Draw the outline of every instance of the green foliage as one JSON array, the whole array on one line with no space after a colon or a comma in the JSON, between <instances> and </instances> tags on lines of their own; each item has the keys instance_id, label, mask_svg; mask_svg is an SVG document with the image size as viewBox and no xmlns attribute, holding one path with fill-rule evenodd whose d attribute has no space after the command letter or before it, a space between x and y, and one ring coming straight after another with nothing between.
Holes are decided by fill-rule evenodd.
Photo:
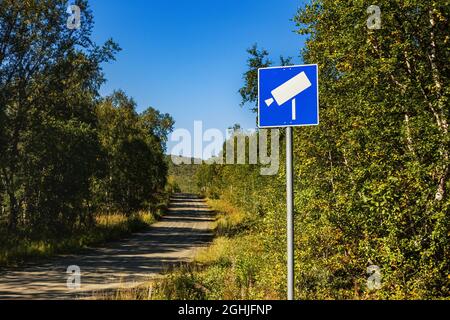
<instances>
[{"instance_id":1,"label":"green foliage","mask_svg":"<svg viewBox=\"0 0 450 320\"><path fill-rule=\"evenodd\" d=\"M199 189L197 185L196 177L198 165L194 164L195 159L191 158L184 158L171 155L173 156L167 156L168 169L168 173L171 178L178 188L178 192L197 194L199 193ZM173 157L178 158L176 162L179 163L182 161L184 163L176 166L172 160Z\"/></svg>"},{"instance_id":2,"label":"green foliage","mask_svg":"<svg viewBox=\"0 0 450 320\"><path fill-rule=\"evenodd\" d=\"M157 137L154 132L163 132L167 133L171 130L173 121L171 117L167 115L154 118L150 121L149 115L158 111L150 108L140 115L135 112L135 102L119 90L98 105L97 112L99 127L98 131L104 157L104 167L102 178L94 180L96 204L103 209L110 210L120 210L129 213L146 207L149 201L159 193L164 193L168 168L165 161L163 141L167 138L165 136Z\"/></svg>"},{"instance_id":3,"label":"green foliage","mask_svg":"<svg viewBox=\"0 0 450 320\"><path fill-rule=\"evenodd\" d=\"M412 1L404 3L391 2L382 5L382 30L367 30L365 23L367 15L362 14L370 3L363 1L345 4L335 1L317 1L299 11L296 19L300 33L309 33L310 37L304 52L304 61L318 63L321 68L321 127L308 130L296 130L298 160L296 170L300 177L298 189L303 197L295 201L299 208L306 208L300 220L308 219L308 215L319 212L326 217L325 223L341 235L335 244L343 251L332 253L334 257L342 256L343 262L338 270L330 269L332 275L339 271L341 279L337 288L344 290L352 285L359 296L368 294L361 285L365 276L365 270L370 261L382 268L384 285L377 297L425 298L449 296L448 272L450 268L448 235L449 227L448 167L449 163L448 102L449 93L445 88L449 86L448 16L449 6L437 1Z\"/></svg>"},{"instance_id":4,"label":"green foliage","mask_svg":"<svg viewBox=\"0 0 450 320\"><path fill-rule=\"evenodd\" d=\"M449 272L450 268L449 159L449 73L448 27L449 5L438 1L415 1L382 3L382 30L368 30L366 9L371 3L364 1L345 2L332 0L319 0L301 8L295 18L300 33L310 36L302 55L306 63L318 63L320 68L321 123L319 127L295 129L294 155L295 161L296 296L305 299L330 298L435 298L448 297L450 293ZM285 175L282 170L277 177L261 177L257 166L217 166L201 167L198 178L207 195L224 199L245 212L260 218L250 232L262 234L259 244L267 249L274 268L285 270ZM255 103L257 98L256 69L270 64L267 51L253 47L250 51L249 70L244 76L245 86L241 91L244 103ZM367 267L372 264L380 266L383 277L381 290L369 291L366 285ZM241 266L251 274L252 264L244 261ZM284 283L284 271L279 273L276 283ZM266 289L273 283L267 275L268 281L261 286Z\"/></svg>"},{"instance_id":5,"label":"green foliage","mask_svg":"<svg viewBox=\"0 0 450 320\"><path fill-rule=\"evenodd\" d=\"M268 58L269 52L263 49L262 50L258 49L257 44L255 44L246 51L250 56L247 61L248 72L247 70L244 74L243 77L245 84L239 91L242 99L241 106L243 106L249 103L256 103L258 96L258 69L270 67L274 63ZM292 65L292 57L286 57L280 56L280 65L285 66ZM251 111L256 112L257 110L257 106L252 106Z\"/></svg>"},{"instance_id":6,"label":"green foliage","mask_svg":"<svg viewBox=\"0 0 450 320\"><path fill-rule=\"evenodd\" d=\"M97 212L122 212L131 216L139 210L157 210L165 191L167 167L164 157L167 136L173 127L173 118L150 107L141 116L135 112L135 103L121 91L101 100L98 91L103 81L102 64L113 59L119 48L111 39L100 47L92 41L93 17L86 0L75 1L81 10L82 28L71 30L66 26L68 0L28 1L2 0L0 4L0 228L1 250L34 247L33 243L45 243L44 248L53 240L60 242L85 231L89 233L96 223Z\"/></svg>"},{"instance_id":7,"label":"green foliage","mask_svg":"<svg viewBox=\"0 0 450 320\"><path fill-rule=\"evenodd\" d=\"M83 9L83 24L79 30L71 31L66 27L66 1L29 1L21 2L5 0L0 5L0 43L2 43L0 55L0 114L1 122L0 169L3 191L1 198L3 213L7 213L7 221L10 232L14 232L20 227L31 226L35 233L63 233L69 231L84 210L86 200L89 195L89 180L96 170L99 145L95 132L96 128L95 107L98 88L103 81L100 63L111 60L119 47L110 40L101 48L88 39L93 23L86 1L77 2Z\"/></svg>"},{"instance_id":8,"label":"green foliage","mask_svg":"<svg viewBox=\"0 0 450 320\"><path fill-rule=\"evenodd\" d=\"M139 212L128 216L123 214L101 214L96 217L93 225L79 230L68 237L64 237L59 239L26 240L13 238L1 238L0 255L0 266L9 266L16 265L31 259L46 258L56 254L67 253L81 250L91 246L97 245L108 241L117 240L144 229L151 225L158 218L157 214L149 212Z\"/></svg>"},{"instance_id":9,"label":"green foliage","mask_svg":"<svg viewBox=\"0 0 450 320\"><path fill-rule=\"evenodd\" d=\"M242 106L249 102L253 102L257 100L258 94L258 69L271 66L272 62L267 58L269 54L266 50L259 50L256 44L249 49L247 51L250 56L247 63L249 70L245 73L243 78L247 85L239 90L239 92L242 98ZM257 111L256 107L251 109L255 112Z\"/></svg>"}]
</instances>

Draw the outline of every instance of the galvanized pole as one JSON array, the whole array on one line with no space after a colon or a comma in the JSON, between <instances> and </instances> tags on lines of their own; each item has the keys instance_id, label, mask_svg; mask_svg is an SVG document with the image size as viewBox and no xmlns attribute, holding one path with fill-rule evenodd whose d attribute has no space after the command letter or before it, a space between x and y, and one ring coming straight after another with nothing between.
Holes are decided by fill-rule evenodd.
<instances>
[{"instance_id":1,"label":"galvanized pole","mask_svg":"<svg viewBox=\"0 0 450 320\"><path fill-rule=\"evenodd\" d=\"M294 300L294 213L293 190L293 128L289 126L286 130L286 161L287 203L287 268L288 272L287 277L288 300Z\"/></svg>"}]
</instances>

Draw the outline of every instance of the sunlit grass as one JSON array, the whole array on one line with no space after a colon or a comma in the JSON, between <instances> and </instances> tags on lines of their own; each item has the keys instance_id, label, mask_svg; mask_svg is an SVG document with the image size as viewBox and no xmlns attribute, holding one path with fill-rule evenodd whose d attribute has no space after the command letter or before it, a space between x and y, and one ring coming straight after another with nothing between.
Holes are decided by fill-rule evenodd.
<instances>
[{"instance_id":1,"label":"sunlit grass","mask_svg":"<svg viewBox=\"0 0 450 320\"><path fill-rule=\"evenodd\" d=\"M124 300L163 300L234 299L283 299L279 286L275 283L281 283L284 276L274 265L263 245L263 241L260 234L246 227L251 219L242 212L223 200L207 200L208 205L217 213L214 229L217 237L213 241L211 245L203 249L199 250L193 262L181 266L167 273L163 278L132 289L121 289L107 299Z\"/></svg>"},{"instance_id":2,"label":"sunlit grass","mask_svg":"<svg viewBox=\"0 0 450 320\"><path fill-rule=\"evenodd\" d=\"M200 264L207 265L218 262L222 260L227 261L229 261L234 248L232 240L228 238L224 237L220 237L215 239L209 247L199 250L196 256L194 261Z\"/></svg>"},{"instance_id":3,"label":"sunlit grass","mask_svg":"<svg viewBox=\"0 0 450 320\"><path fill-rule=\"evenodd\" d=\"M0 244L0 266L7 266L16 265L26 261L41 258L49 257L55 254L73 252L91 246L97 245L107 241L116 240L146 228L156 221L158 215L145 211L127 215L121 213L105 214L98 214L95 218L95 225L88 228L82 228L70 236L59 239L33 240L13 239L7 243Z\"/></svg>"},{"instance_id":4,"label":"sunlit grass","mask_svg":"<svg viewBox=\"0 0 450 320\"><path fill-rule=\"evenodd\" d=\"M216 200L208 199L207 203L217 214L217 215L214 227L215 234L219 236L224 235L229 235L234 232L239 228L246 218L245 214L241 211L232 206L228 202L221 200Z\"/></svg>"}]
</instances>

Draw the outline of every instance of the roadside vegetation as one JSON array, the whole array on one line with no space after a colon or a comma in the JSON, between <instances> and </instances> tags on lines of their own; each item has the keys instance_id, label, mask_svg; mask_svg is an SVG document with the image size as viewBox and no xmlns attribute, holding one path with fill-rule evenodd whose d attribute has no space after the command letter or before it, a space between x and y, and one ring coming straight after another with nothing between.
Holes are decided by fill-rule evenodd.
<instances>
[{"instance_id":1,"label":"roadside vegetation","mask_svg":"<svg viewBox=\"0 0 450 320\"><path fill-rule=\"evenodd\" d=\"M298 33L308 37L302 56L304 63L318 63L320 70L320 123L318 127L294 129L295 217L295 292L298 299L425 299L450 297L450 225L449 168L450 136L448 132L450 87L449 17L449 6L439 1L390 2L381 4L382 28L378 30L367 30L367 2L346 2L331 0L319 0L300 8L294 19ZM255 290L262 296L270 298L273 289L285 298L283 284L286 278L285 193L285 155L281 153L280 173L272 177L260 176L258 166L205 165L199 170L200 186L207 196L224 200L249 216L258 217L257 223L251 226L263 255L258 254L247 261L248 266L256 265L257 275L248 281L243 292ZM257 68L274 65L267 51L254 46L249 50L248 71L244 75L245 86L241 90L243 104L254 110L257 98ZM369 266L379 266L381 274L381 289L371 290L367 282L372 275ZM282 59L281 64L291 64L290 59ZM256 242L246 241L252 248Z\"/></svg>"},{"instance_id":2,"label":"roadside vegetation","mask_svg":"<svg viewBox=\"0 0 450 320\"><path fill-rule=\"evenodd\" d=\"M169 179L171 183L174 187L177 192L187 193L194 194L198 194L200 191L195 181L196 173L199 165L194 164L195 158L191 158L169 155L167 157ZM176 163L183 163L181 164L175 164ZM175 163L174 163L173 159L175 159Z\"/></svg>"},{"instance_id":3,"label":"roadside vegetation","mask_svg":"<svg viewBox=\"0 0 450 320\"><path fill-rule=\"evenodd\" d=\"M156 221L162 213L162 208L155 213L140 211L127 216L121 213L111 214L100 214L96 215L94 225L87 227L85 226L67 236L48 238L40 240L26 239L20 239L12 237L6 239L1 238L2 248L0 254L0 266L7 267L16 266L28 261L50 257L57 254L72 253L110 241L121 239L130 235L135 232L144 230Z\"/></svg>"},{"instance_id":4,"label":"roadside vegetation","mask_svg":"<svg viewBox=\"0 0 450 320\"><path fill-rule=\"evenodd\" d=\"M165 157L167 137L173 127L174 121L170 116L150 107L139 113L135 101L119 90L106 97L100 97L99 88L105 81L101 65L113 60L120 48L112 39L99 46L92 41L93 17L86 0L76 1L82 13L80 29L68 29L67 24L67 0L21 1L5 0L0 2L0 248L0 265L8 265L29 258L77 249L125 235L149 224L159 213L161 205L167 203L167 194L174 188L166 182L168 168Z\"/></svg>"},{"instance_id":5,"label":"roadside vegetation","mask_svg":"<svg viewBox=\"0 0 450 320\"><path fill-rule=\"evenodd\" d=\"M272 263L263 247L260 234L252 226L256 222L255 217L248 215L232 206L226 201L208 199L207 204L217 213L214 228L216 236L212 244L208 247L199 251L192 263L185 264L170 271L163 277L136 288L119 290L106 299L133 300L145 300L149 299L162 300L236 299L281 299L282 290L276 290L282 281L275 283L280 279L273 279L273 286L267 286L269 279L268 269L272 268Z\"/></svg>"},{"instance_id":6,"label":"roadside vegetation","mask_svg":"<svg viewBox=\"0 0 450 320\"><path fill-rule=\"evenodd\" d=\"M371 3L356 1L317 0L300 8L294 19L298 33L309 37L301 56L304 63L317 63L320 68L320 102L321 122L318 127L294 129L295 215L295 294L297 299L448 299L450 295L450 227L449 167L450 137L448 130L450 93L449 6L443 1L393 1L381 3L382 29L368 30L366 9ZM153 293L144 297L171 299L211 299L286 298L286 267L285 166L283 152L277 176L262 177L258 165L203 165L197 173L199 188L212 200L210 204L221 212L217 225L218 236L211 247L199 255L194 263L174 271L151 288ZM244 104L256 112L257 94L257 68L274 65L268 52L255 46L249 50L248 71L244 75L245 86L240 90ZM373 290L366 284L371 276L370 266L380 267L382 288ZM289 65L292 60L284 57L279 64Z\"/></svg>"}]
</instances>

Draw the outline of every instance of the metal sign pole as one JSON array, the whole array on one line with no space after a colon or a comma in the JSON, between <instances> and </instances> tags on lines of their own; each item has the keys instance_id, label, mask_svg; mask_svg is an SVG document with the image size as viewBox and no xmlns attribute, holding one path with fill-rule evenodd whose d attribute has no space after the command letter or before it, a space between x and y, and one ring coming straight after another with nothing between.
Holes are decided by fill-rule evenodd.
<instances>
[{"instance_id":1,"label":"metal sign pole","mask_svg":"<svg viewBox=\"0 0 450 320\"><path fill-rule=\"evenodd\" d=\"M287 214L287 296L288 300L294 300L295 277L294 272L294 193L293 183L294 181L293 168L293 127L302 126L315 126L319 125L319 69L317 64L306 65L288 66L261 68L258 69L258 128L267 128L286 127L286 192ZM301 110L297 110L297 98L301 106ZM292 112L287 111L288 104L291 104ZM271 106L275 103L279 108Z\"/></svg>"},{"instance_id":2,"label":"metal sign pole","mask_svg":"<svg viewBox=\"0 0 450 320\"><path fill-rule=\"evenodd\" d=\"M293 127L286 127L286 178L287 186L286 184L287 196L287 268L288 272L287 277L288 300L294 300L294 216L293 211L294 207L293 196Z\"/></svg>"}]
</instances>

